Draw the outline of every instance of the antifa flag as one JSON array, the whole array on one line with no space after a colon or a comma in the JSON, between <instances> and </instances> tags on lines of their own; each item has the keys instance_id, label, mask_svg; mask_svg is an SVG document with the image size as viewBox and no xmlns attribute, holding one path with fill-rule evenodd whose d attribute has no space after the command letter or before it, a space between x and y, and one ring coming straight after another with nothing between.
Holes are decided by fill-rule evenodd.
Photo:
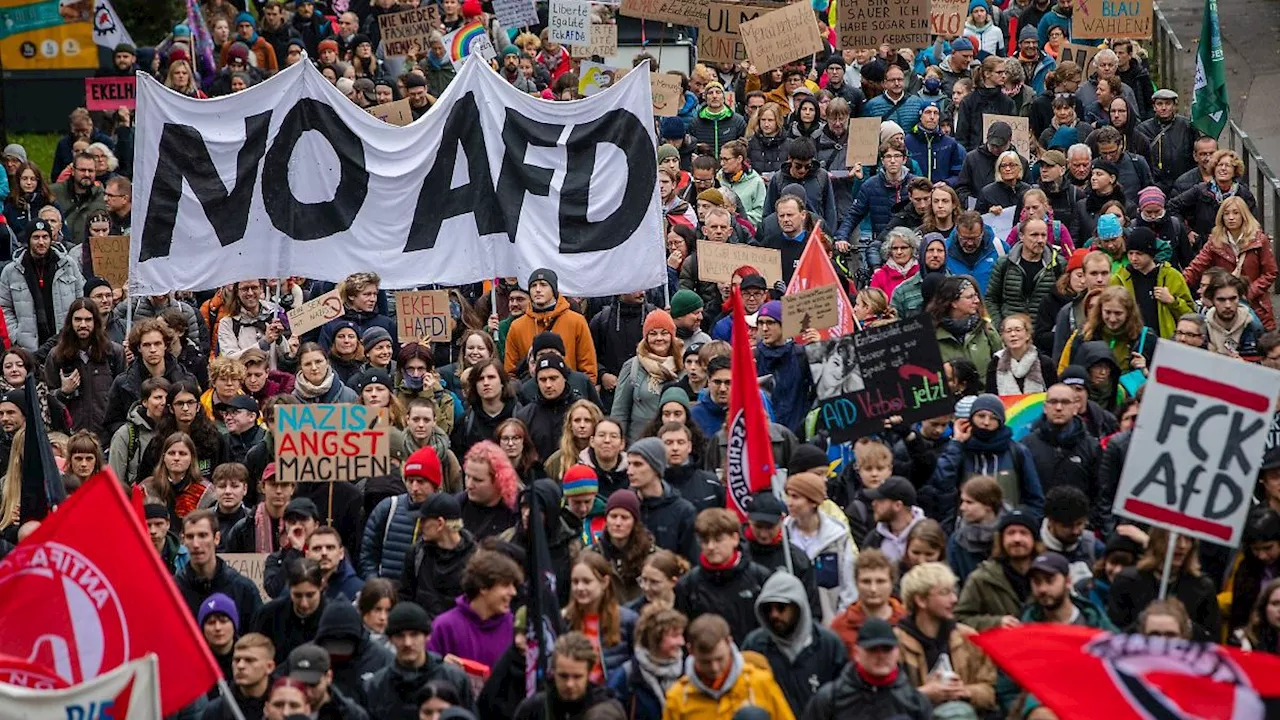
<instances>
[{"instance_id":1,"label":"antifa flag","mask_svg":"<svg viewBox=\"0 0 1280 720\"><path fill-rule=\"evenodd\" d=\"M838 289L837 299L840 324L836 327L819 329L822 341L853 333L855 329L855 319L846 292L833 266L821 239L821 222L815 225L808 239L786 290L786 294L795 294L807 289L829 285L836 285Z\"/></svg>"},{"instance_id":2,"label":"antifa flag","mask_svg":"<svg viewBox=\"0 0 1280 720\"><path fill-rule=\"evenodd\" d=\"M528 643L526 652L525 675L526 696L531 696L537 692L541 682L546 675L547 663L558 626L549 615L559 615L556 605L557 581L554 567L551 560L546 532L545 517L548 512L539 493L529 490L527 496L530 508L528 526L529 540L525 571L528 580L529 594L526 610Z\"/></svg>"},{"instance_id":3,"label":"antifa flag","mask_svg":"<svg viewBox=\"0 0 1280 720\"><path fill-rule=\"evenodd\" d=\"M24 410L26 417L24 436L20 509L20 521L43 520L52 509L66 500L65 488L54 458L48 435L43 420L34 373L28 373L24 386Z\"/></svg>"},{"instance_id":4,"label":"antifa flag","mask_svg":"<svg viewBox=\"0 0 1280 720\"><path fill-rule=\"evenodd\" d=\"M770 488L775 469L767 419L761 398L752 348L739 287L735 285L732 291L731 302L733 315L731 364L732 380L728 412L725 425L727 444L725 472L727 507L737 513L742 522L746 522L750 495Z\"/></svg>"},{"instance_id":5,"label":"antifa flag","mask_svg":"<svg viewBox=\"0 0 1280 720\"><path fill-rule=\"evenodd\" d=\"M155 653L165 678L161 692L162 713L170 716L209 690L222 675L186 606L114 474L108 469L92 477L0 563L0 652L51 669L66 683L76 685L90 681L128 662Z\"/></svg>"},{"instance_id":6,"label":"antifa flag","mask_svg":"<svg viewBox=\"0 0 1280 720\"><path fill-rule=\"evenodd\" d=\"M74 687L38 688L0 684L0 705L4 708L3 717L27 720L71 720L75 718L110 720L162 720L159 699L160 686L155 655L150 653L144 657L125 664Z\"/></svg>"},{"instance_id":7,"label":"antifa flag","mask_svg":"<svg viewBox=\"0 0 1280 720\"><path fill-rule=\"evenodd\" d=\"M1280 657L1262 652L1249 653L1219 645L1160 637L1111 633L1085 627L1036 623L1015 628L986 631L971 638L1008 675L1063 720L1182 720L1192 718L1207 720L1238 720L1280 716Z\"/></svg>"}]
</instances>

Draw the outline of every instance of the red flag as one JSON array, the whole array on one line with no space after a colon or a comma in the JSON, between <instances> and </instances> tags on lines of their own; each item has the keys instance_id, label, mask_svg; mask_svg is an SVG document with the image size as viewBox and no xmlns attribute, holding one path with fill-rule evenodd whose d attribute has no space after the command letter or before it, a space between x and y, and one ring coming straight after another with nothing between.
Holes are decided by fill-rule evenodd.
<instances>
[{"instance_id":1,"label":"red flag","mask_svg":"<svg viewBox=\"0 0 1280 720\"><path fill-rule=\"evenodd\" d=\"M164 715L171 715L210 689L221 674L177 589L113 473L105 471L92 477L36 530L0 563L0 652L52 669L69 684L80 684L148 653L156 653L164 676L161 699Z\"/></svg>"},{"instance_id":2,"label":"red flag","mask_svg":"<svg viewBox=\"0 0 1280 720\"><path fill-rule=\"evenodd\" d=\"M823 342L835 337L851 334L855 329L855 321L850 303L840 280L822 243L819 223L814 228L807 241L794 273L786 289L786 294L794 294L806 289L835 284L839 290L837 302L840 315L840 324L834 328L820 329ZM797 336L796 343L801 342L801 338Z\"/></svg>"},{"instance_id":3,"label":"red flag","mask_svg":"<svg viewBox=\"0 0 1280 720\"><path fill-rule=\"evenodd\" d=\"M1108 632L1079 626L1032 624L1013 629L991 630L970 638L1008 675L1063 720L1159 720L1185 718L1216 720L1271 717L1266 710L1280 708L1280 657L1262 652L1249 653L1213 644Z\"/></svg>"},{"instance_id":4,"label":"red flag","mask_svg":"<svg viewBox=\"0 0 1280 720\"><path fill-rule=\"evenodd\" d=\"M744 523L747 518L750 494L770 489L775 468L766 415L760 393L752 347L739 288L735 285L730 300L733 314L731 367L732 377L731 391L725 429L727 439L726 476L728 508L735 511Z\"/></svg>"}]
</instances>

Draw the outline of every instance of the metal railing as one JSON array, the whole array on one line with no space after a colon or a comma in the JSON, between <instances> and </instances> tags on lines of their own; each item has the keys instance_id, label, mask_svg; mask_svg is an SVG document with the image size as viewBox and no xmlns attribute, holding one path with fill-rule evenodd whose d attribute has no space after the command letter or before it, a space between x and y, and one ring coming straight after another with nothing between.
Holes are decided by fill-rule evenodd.
<instances>
[{"instance_id":1,"label":"metal railing","mask_svg":"<svg viewBox=\"0 0 1280 720\"><path fill-rule=\"evenodd\" d=\"M1151 51L1153 56L1152 70L1156 76L1155 80L1159 86L1175 90L1180 96L1186 98L1185 104L1189 107L1190 95L1182 84L1178 66L1178 57L1186 52L1161 9L1156 5L1154 9L1155 19Z\"/></svg>"}]
</instances>

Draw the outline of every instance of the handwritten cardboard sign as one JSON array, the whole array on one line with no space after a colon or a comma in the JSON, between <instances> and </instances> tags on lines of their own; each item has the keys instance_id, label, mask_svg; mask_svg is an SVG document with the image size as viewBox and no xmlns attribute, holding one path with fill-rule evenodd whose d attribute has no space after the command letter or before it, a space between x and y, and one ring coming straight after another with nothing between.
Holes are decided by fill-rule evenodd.
<instances>
[{"instance_id":1,"label":"handwritten cardboard sign","mask_svg":"<svg viewBox=\"0 0 1280 720\"><path fill-rule=\"evenodd\" d=\"M302 335L332 320L342 316L345 311L341 297L337 288L308 302L299 307L289 311L287 315L291 332L296 335Z\"/></svg>"},{"instance_id":2,"label":"handwritten cardboard sign","mask_svg":"<svg viewBox=\"0 0 1280 720\"><path fill-rule=\"evenodd\" d=\"M536 5L532 0L494 0L493 4L494 12L502 26L506 28L520 28L539 24Z\"/></svg>"},{"instance_id":3,"label":"handwritten cardboard sign","mask_svg":"<svg viewBox=\"0 0 1280 720\"><path fill-rule=\"evenodd\" d=\"M106 280L111 283L112 288L124 288L127 284L129 261L129 236L107 236L90 238L90 245L94 274Z\"/></svg>"},{"instance_id":4,"label":"handwritten cardboard sign","mask_svg":"<svg viewBox=\"0 0 1280 720\"><path fill-rule=\"evenodd\" d=\"M700 62L708 63L712 62L739 63L747 58L747 53L739 32L740 25L785 6L781 5L772 6L752 5L734 2L712 2L707 5L703 23L698 32L698 58Z\"/></svg>"},{"instance_id":5,"label":"handwritten cardboard sign","mask_svg":"<svg viewBox=\"0 0 1280 720\"><path fill-rule=\"evenodd\" d=\"M852 168L857 164L861 164L865 168L874 167L878 162L879 136L881 121L877 116L869 118L852 118L848 121L848 144L846 152L846 166Z\"/></svg>"},{"instance_id":6,"label":"handwritten cardboard sign","mask_svg":"<svg viewBox=\"0 0 1280 720\"><path fill-rule=\"evenodd\" d=\"M697 247L697 259L699 280L706 282L727 283L731 282L734 271L743 266L751 266L758 270L770 286L782 279L781 254L779 250L746 245L698 240Z\"/></svg>"},{"instance_id":7,"label":"handwritten cardboard sign","mask_svg":"<svg viewBox=\"0 0 1280 720\"><path fill-rule=\"evenodd\" d=\"M684 96L681 81L679 76L667 73L651 73L650 77L653 112L655 116L669 117L676 116L683 104Z\"/></svg>"},{"instance_id":8,"label":"handwritten cardboard sign","mask_svg":"<svg viewBox=\"0 0 1280 720\"><path fill-rule=\"evenodd\" d=\"M969 3L965 0L931 0L930 17L930 25L932 33L948 39L958 37L962 32Z\"/></svg>"},{"instance_id":9,"label":"handwritten cardboard sign","mask_svg":"<svg viewBox=\"0 0 1280 720\"><path fill-rule=\"evenodd\" d=\"M897 415L908 424L949 412L953 406L944 381L941 356L931 319L927 314L888 325L865 328L857 333L821 343L813 343L805 347L818 399L818 421L836 442L850 441L868 433L882 430L886 418Z\"/></svg>"},{"instance_id":10,"label":"handwritten cardboard sign","mask_svg":"<svg viewBox=\"0 0 1280 720\"><path fill-rule=\"evenodd\" d=\"M591 10L590 3L583 0L550 0L548 25L551 39L557 42L569 45L589 43L589 29Z\"/></svg>"},{"instance_id":11,"label":"handwritten cardboard sign","mask_svg":"<svg viewBox=\"0 0 1280 720\"><path fill-rule=\"evenodd\" d=\"M1031 134L1028 117L987 114L983 113L983 122L982 137L985 141L990 126L995 122L1002 121L1010 125L1012 132L1012 146L1025 159L1029 160L1031 156L1030 152L1031 146Z\"/></svg>"},{"instance_id":12,"label":"handwritten cardboard sign","mask_svg":"<svg viewBox=\"0 0 1280 720\"><path fill-rule=\"evenodd\" d=\"M686 26L697 26L705 13L705 4L699 0L622 0L619 12L622 15L635 18Z\"/></svg>"},{"instance_id":13,"label":"handwritten cardboard sign","mask_svg":"<svg viewBox=\"0 0 1280 720\"><path fill-rule=\"evenodd\" d=\"M1085 75L1089 75L1089 67L1092 62L1095 55L1102 49L1101 47L1085 45L1073 43L1065 43L1060 50L1059 55L1058 62L1071 61L1075 63Z\"/></svg>"},{"instance_id":14,"label":"handwritten cardboard sign","mask_svg":"<svg viewBox=\"0 0 1280 720\"><path fill-rule=\"evenodd\" d=\"M837 30L839 38L839 48L874 49L886 43L895 48L909 47L916 48L931 44L931 23L930 18L931 0L838 0L837 13Z\"/></svg>"},{"instance_id":15,"label":"handwritten cardboard sign","mask_svg":"<svg viewBox=\"0 0 1280 720\"><path fill-rule=\"evenodd\" d=\"M412 109L407 98L402 99L368 108L367 112L390 125L403 126L410 124L413 120Z\"/></svg>"},{"instance_id":16,"label":"handwritten cardboard sign","mask_svg":"<svg viewBox=\"0 0 1280 720\"><path fill-rule=\"evenodd\" d=\"M748 55L759 70L763 72L777 68L800 58L810 56L822 50L823 44L816 25L811 3L802 1L742 23L739 27L739 32Z\"/></svg>"},{"instance_id":17,"label":"handwritten cardboard sign","mask_svg":"<svg viewBox=\"0 0 1280 720\"><path fill-rule=\"evenodd\" d=\"M277 410L275 440L277 475L284 481L301 482L356 482L364 478L386 475L391 472L389 445L390 437L385 424L378 424L378 409L356 404L281 405Z\"/></svg>"},{"instance_id":18,"label":"handwritten cardboard sign","mask_svg":"<svg viewBox=\"0 0 1280 720\"><path fill-rule=\"evenodd\" d=\"M611 57L617 53L617 25L612 23L591 23L589 27L589 43L571 46L571 57L576 58L588 58L596 56L604 58Z\"/></svg>"},{"instance_id":19,"label":"handwritten cardboard sign","mask_svg":"<svg viewBox=\"0 0 1280 720\"><path fill-rule=\"evenodd\" d=\"M220 553L216 556L221 559L229 566L234 569L254 583L264 601L268 601L272 599L265 590L264 583L266 553ZM223 529L224 534L230 529Z\"/></svg>"},{"instance_id":20,"label":"handwritten cardboard sign","mask_svg":"<svg viewBox=\"0 0 1280 720\"><path fill-rule=\"evenodd\" d=\"M88 110L97 111L113 112L122 107L132 110L136 108L136 78L130 77L121 77L85 78L85 106Z\"/></svg>"},{"instance_id":21,"label":"handwritten cardboard sign","mask_svg":"<svg viewBox=\"0 0 1280 720\"><path fill-rule=\"evenodd\" d=\"M387 56L402 56L414 52L421 54L426 51L430 34L434 28L433 19L427 8L423 7L398 12L379 15L378 20L383 52Z\"/></svg>"},{"instance_id":22,"label":"handwritten cardboard sign","mask_svg":"<svg viewBox=\"0 0 1280 720\"><path fill-rule=\"evenodd\" d=\"M398 340L402 343L425 340L429 342L448 342L450 338L449 329L450 307L448 293L444 290L431 290L427 291L403 291L395 293L397 332Z\"/></svg>"},{"instance_id":23,"label":"handwritten cardboard sign","mask_svg":"<svg viewBox=\"0 0 1280 720\"><path fill-rule=\"evenodd\" d=\"M1146 39L1153 37L1154 0L1078 0L1072 17L1071 36L1075 38Z\"/></svg>"},{"instance_id":24,"label":"handwritten cardboard sign","mask_svg":"<svg viewBox=\"0 0 1280 720\"><path fill-rule=\"evenodd\" d=\"M782 331L784 337L793 337L799 335L806 329L829 328L839 325L839 289L837 285L824 285L807 289L796 293L783 295L781 299L783 312Z\"/></svg>"}]
</instances>

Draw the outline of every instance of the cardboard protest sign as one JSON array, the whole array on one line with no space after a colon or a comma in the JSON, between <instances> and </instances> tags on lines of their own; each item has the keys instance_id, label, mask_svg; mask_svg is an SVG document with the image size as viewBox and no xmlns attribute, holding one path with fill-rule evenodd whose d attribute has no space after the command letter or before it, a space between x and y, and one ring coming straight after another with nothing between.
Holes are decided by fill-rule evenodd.
<instances>
[{"instance_id":1,"label":"cardboard protest sign","mask_svg":"<svg viewBox=\"0 0 1280 720\"><path fill-rule=\"evenodd\" d=\"M882 121L877 117L869 118L851 118L847 121L848 125L848 143L846 151L846 166L852 169L855 165L860 164L867 168L874 167L878 162L879 133Z\"/></svg>"},{"instance_id":2,"label":"cardboard protest sign","mask_svg":"<svg viewBox=\"0 0 1280 720\"><path fill-rule=\"evenodd\" d=\"M275 440L277 475L284 481L301 482L356 482L365 478L389 474L391 470L389 447L390 437L385 424L378 422L378 409L356 404L281 405L276 412Z\"/></svg>"},{"instance_id":3,"label":"cardboard protest sign","mask_svg":"<svg viewBox=\"0 0 1280 720\"><path fill-rule=\"evenodd\" d=\"M1058 62L1071 61L1078 65L1082 72L1087 75L1089 72L1089 67L1092 62L1095 55L1102 49L1101 47L1071 43L1066 43L1060 48Z\"/></svg>"},{"instance_id":4,"label":"cardboard protest sign","mask_svg":"<svg viewBox=\"0 0 1280 720\"><path fill-rule=\"evenodd\" d=\"M1146 39L1153 37L1154 9L1154 0L1077 0L1072 18L1070 35L1075 38Z\"/></svg>"},{"instance_id":5,"label":"cardboard protest sign","mask_svg":"<svg viewBox=\"0 0 1280 720\"><path fill-rule=\"evenodd\" d=\"M825 285L782 296L782 332L784 337L793 337L801 334L804 330L835 327L840 324L839 303L839 288L835 285Z\"/></svg>"},{"instance_id":6,"label":"cardboard protest sign","mask_svg":"<svg viewBox=\"0 0 1280 720\"><path fill-rule=\"evenodd\" d=\"M367 108L370 114L386 123L397 126L404 126L410 124L413 120L412 109L407 98Z\"/></svg>"},{"instance_id":7,"label":"cardboard protest sign","mask_svg":"<svg viewBox=\"0 0 1280 720\"><path fill-rule=\"evenodd\" d=\"M1239 546L1272 419L1275 399L1280 393L1280 372L1271 369L1175 343L1162 343L1153 360L1130 446L1141 450L1128 453L1116 492L1114 513L1200 539L1228 546Z\"/></svg>"},{"instance_id":8,"label":"cardboard protest sign","mask_svg":"<svg viewBox=\"0 0 1280 720\"><path fill-rule=\"evenodd\" d=\"M381 46L385 56L402 56L414 52L421 54L427 50L429 37L434 28L432 15L425 6L404 11L379 15L378 21L381 38Z\"/></svg>"},{"instance_id":9,"label":"cardboard protest sign","mask_svg":"<svg viewBox=\"0 0 1280 720\"><path fill-rule=\"evenodd\" d=\"M449 330L450 308L448 293L444 290L432 290L428 291L402 291L395 294L397 333L398 340L402 343L418 341L433 342L448 342L450 338Z\"/></svg>"},{"instance_id":10,"label":"cardboard protest sign","mask_svg":"<svg viewBox=\"0 0 1280 720\"><path fill-rule=\"evenodd\" d=\"M926 314L885 326L865 328L852 335L805 346L818 399L818 421L835 442L850 441L868 433L883 430L885 418L898 415L908 424L949 412L953 405L946 387L942 369L943 364L931 319Z\"/></svg>"},{"instance_id":11,"label":"cardboard protest sign","mask_svg":"<svg viewBox=\"0 0 1280 720\"><path fill-rule=\"evenodd\" d=\"M984 113L982 117L983 124L982 137L985 141L989 128L994 122L1003 121L1010 125L1012 132L1012 146L1024 159L1031 160L1031 134L1028 117L988 114Z\"/></svg>"},{"instance_id":12,"label":"cardboard protest sign","mask_svg":"<svg viewBox=\"0 0 1280 720\"><path fill-rule=\"evenodd\" d=\"M589 41L585 44L574 45L570 49L572 58L588 58L596 56L604 58L611 57L617 53L617 25L612 23L591 23L588 29Z\"/></svg>"},{"instance_id":13,"label":"cardboard protest sign","mask_svg":"<svg viewBox=\"0 0 1280 720\"><path fill-rule=\"evenodd\" d=\"M706 11L705 4L699 0L622 0L619 12L622 15L635 18L686 26L698 26Z\"/></svg>"},{"instance_id":14,"label":"cardboard protest sign","mask_svg":"<svg viewBox=\"0 0 1280 720\"><path fill-rule=\"evenodd\" d=\"M129 236L107 236L90 238L90 245L94 274L109 281L113 288L123 288L127 284L129 261Z\"/></svg>"},{"instance_id":15,"label":"cardboard protest sign","mask_svg":"<svg viewBox=\"0 0 1280 720\"><path fill-rule=\"evenodd\" d=\"M265 565L266 553L220 553L216 556L221 559L229 566L253 582L264 601L273 600L266 591L264 585ZM228 532L225 528L222 532Z\"/></svg>"},{"instance_id":16,"label":"cardboard protest sign","mask_svg":"<svg viewBox=\"0 0 1280 720\"><path fill-rule=\"evenodd\" d=\"M91 111L113 112L122 107L132 110L136 108L136 78L130 77L121 77L85 78L85 108Z\"/></svg>"},{"instance_id":17,"label":"cardboard protest sign","mask_svg":"<svg viewBox=\"0 0 1280 720\"><path fill-rule=\"evenodd\" d=\"M302 335L326 323L343 315L345 311L341 297L337 288L308 302L297 308L288 311L287 316L291 332L296 335Z\"/></svg>"},{"instance_id":18,"label":"cardboard protest sign","mask_svg":"<svg viewBox=\"0 0 1280 720\"><path fill-rule=\"evenodd\" d=\"M839 37L839 48L874 49L885 43L895 48L907 47L918 48L931 44L930 0L837 0L837 30Z\"/></svg>"},{"instance_id":19,"label":"cardboard protest sign","mask_svg":"<svg viewBox=\"0 0 1280 720\"><path fill-rule=\"evenodd\" d=\"M761 72L766 72L803 57L807 57L822 50L823 44L816 25L811 4L802 0L786 7L745 22L739 26L739 33L748 55Z\"/></svg>"},{"instance_id":20,"label":"cardboard protest sign","mask_svg":"<svg viewBox=\"0 0 1280 720\"><path fill-rule=\"evenodd\" d=\"M770 287L782 279L781 254L779 250L733 243L727 243L698 240L697 247L698 280L706 282L731 283L733 272L743 266L751 266L758 270Z\"/></svg>"},{"instance_id":21,"label":"cardboard protest sign","mask_svg":"<svg viewBox=\"0 0 1280 720\"><path fill-rule=\"evenodd\" d=\"M548 28L550 29L550 38L557 42L569 45L584 44L589 41L589 29L591 11L590 3L583 0L550 0Z\"/></svg>"},{"instance_id":22,"label":"cardboard protest sign","mask_svg":"<svg viewBox=\"0 0 1280 720\"><path fill-rule=\"evenodd\" d=\"M493 4L494 12L502 26L506 28L520 28L539 24L536 5L532 0L494 0Z\"/></svg>"},{"instance_id":23,"label":"cardboard protest sign","mask_svg":"<svg viewBox=\"0 0 1280 720\"><path fill-rule=\"evenodd\" d=\"M930 17L930 25L932 33L946 39L958 37L962 32L968 9L968 0L931 0Z\"/></svg>"},{"instance_id":24,"label":"cardboard protest sign","mask_svg":"<svg viewBox=\"0 0 1280 720\"><path fill-rule=\"evenodd\" d=\"M772 6L749 5L735 2L712 2L707 5L703 23L698 32L698 57L700 62L728 62L739 63L747 58L747 53L739 32L740 25L785 6L780 4Z\"/></svg>"},{"instance_id":25,"label":"cardboard protest sign","mask_svg":"<svg viewBox=\"0 0 1280 720\"><path fill-rule=\"evenodd\" d=\"M497 52L494 47L484 24L478 20L469 23L445 35L442 40L452 62L456 67L460 66L460 61L470 55L477 55L487 61L497 58Z\"/></svg>"},{"instance_id":26,"label":"cardboard protest sign","mask_svg":"<svg viewBox=\"0 0 1280 720\"><path fill-rule=\"evenodd\" d=\"M680 77L671 73L654 73L650 74L651 91L653 111L655 116L666 117L676 116L683 104L684 96Z\"/></svg>"},{"instance_id":27,"label":"cardboard protest sign","mask_svg":"<svg viewBox=\"0 0 1280 720\"><path fill-rule=\"evenodd\" d=\"M588 97L601 92L611 86L621 71L617 68L611 67L602 63L583 60L580 64L579 72L580 76L578 88L580 96Z\"/></svg>"}]
</instances>

